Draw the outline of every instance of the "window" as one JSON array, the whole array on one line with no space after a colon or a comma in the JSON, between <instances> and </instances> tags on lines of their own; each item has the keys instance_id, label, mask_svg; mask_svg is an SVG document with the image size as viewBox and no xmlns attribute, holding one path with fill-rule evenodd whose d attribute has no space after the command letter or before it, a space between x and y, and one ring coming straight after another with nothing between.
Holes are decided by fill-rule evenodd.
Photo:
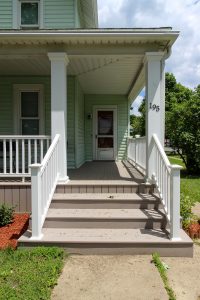
<instances>
[{"instance_id":1,"label":"window","mask_svg":"<svg viewBox=\"0 0 200 300\"><path fill-rule=\"evenodd\" d=\"M43 89L42 85L14 85L14 100L15 108L14 112L15 122L15 128L16 134L29 135L39 135L44 133L43 126L44 122L43 109Z\"/></svg>"},{"instance_id":2,"label":"window","mask_svg":"<svg viewBox=\"0 0 200 300\"><path fill-rule=\"evenodd\" d=\"M37 1L21 1L21 27L39 27L39 2Z\"/></svg>"},{"instance_id":3,"label":"window","mask_svg":"<svg viewBox=\"0 0 200 300\"><path fill-rule=\"evenodd\" d=\"M38 107L39 101L39 92L37 91L32 91L34 92L28 91L24 91L22 92L21 93L21 107L20 112L21 110L20 123L21 131L22 135L39 135L39 105Z\"/></svg>"},{"instance_id":4,"label":"window","mask_svg":"<svg viewBox=\"0 0 200 300\"><path fill-rule=\"evenodd\" d=\"M43 0L13 0L13 28L16 29L22 28L23 29L39 29L43 28Z\"/></svg>"}]
</instances>

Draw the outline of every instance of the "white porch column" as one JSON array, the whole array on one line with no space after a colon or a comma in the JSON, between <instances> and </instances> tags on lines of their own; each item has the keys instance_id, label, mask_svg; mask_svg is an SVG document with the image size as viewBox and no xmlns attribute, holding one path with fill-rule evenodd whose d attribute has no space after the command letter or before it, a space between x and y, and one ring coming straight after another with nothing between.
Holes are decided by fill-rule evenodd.
<instances>
[{"instance_id":1,"label":"white porch column","mask_svg":"<svg viewBox=\"0 0 200 300\"><path fill-rule=\"evenodd\" d=\"M151 53L146 53L144 61L146 70L146 135L147 139L146 154L146 161L147 171L146 175L147 179L151 179L153 172L154 174L155 158L153 157L152 146L152 135L156 134L162 145L164 145L164 115L165 105L164 103L165 99L164 94L165 90L164 81L165 80L164 76L164 72L163 63L164 52L153 52Z\"/></svg>"},{"instance_id":2,"label":"white porch column","mask_svg":"<svg viewBox=\"0 0 200 300\"><path fill-rule=\"evenodd\" d=\"M67 144L66 140L67 132L67 66L69 61L66 53L48 53L48 56L51 62L51 134L52 140L56 134L60 134L60 143L59 168L60 174L59 178L59 182L65 182L68 180L67 171Z\"/></svg>"}]
</instances>

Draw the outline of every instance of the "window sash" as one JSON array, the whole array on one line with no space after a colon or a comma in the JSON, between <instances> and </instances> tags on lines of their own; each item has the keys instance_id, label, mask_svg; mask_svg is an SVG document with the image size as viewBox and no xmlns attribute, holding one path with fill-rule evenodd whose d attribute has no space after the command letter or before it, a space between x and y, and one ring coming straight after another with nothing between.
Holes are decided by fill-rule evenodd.
<instances>
[{"instance_id":1,"label":"window sash","mask_svg":"<svg viewBox=\"0 0 200 300\"><path fill-rule=\"evenodd\" d=\"M26 28L31 27L29 28L37 27L37 28L39 27L40 19L40 1L20 1L20 26L23 27L28 27ZM23 23L22 20L22 5L24 4L37 4L37 22Z\"/></svg>"}]
</instances>

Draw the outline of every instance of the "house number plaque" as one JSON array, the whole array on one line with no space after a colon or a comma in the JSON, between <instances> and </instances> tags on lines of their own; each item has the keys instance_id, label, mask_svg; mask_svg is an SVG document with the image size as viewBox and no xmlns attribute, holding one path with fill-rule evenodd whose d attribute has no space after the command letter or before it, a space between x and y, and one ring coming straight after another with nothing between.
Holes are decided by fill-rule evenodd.
<instances>
[{"instance_id":1,"label":"house number plaque","mask_svg":"<svg viewBox=\"0 0 200 300\"><path fill-rule=\"evenodd\" d=\"M159 106L155 104L152 105L152 103L150 103L150 109L154 111L159 112L160 110L160 106Z\"/></svg>"}]
</instances>

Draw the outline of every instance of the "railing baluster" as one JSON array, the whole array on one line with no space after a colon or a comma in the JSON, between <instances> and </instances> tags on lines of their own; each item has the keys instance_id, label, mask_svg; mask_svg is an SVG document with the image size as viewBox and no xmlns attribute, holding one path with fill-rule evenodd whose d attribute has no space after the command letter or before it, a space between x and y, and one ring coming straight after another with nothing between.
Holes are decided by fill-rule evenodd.
<instances>
[{"instance_id":1,"label":"railing baluster","mask_svg":"<svg viewBox=\"0 0 200 300\"><path fill-rule=\"evenodd\" d=\"M9 168L10 166L10 172L8 173L12 174L13 172L13 156L12 145L12 141L10 138L9 143L9 152L10 164Z\"/></svg>"},{"instance_id":2,"label":"railing baluster","mask_svg":"<svg viewBox=\"0 0 200 300\"><path fill-rule=\"evenodd\" d=\"M16 159L15 157L16 165L16 174L20 173L19 172L19 142L17 138L16 141Z\"/></svg>"},{"instance_id":3,"label":"railing baluster","mask_svg":"<svg viewBox=\"0 0 200 300\"><path fill-rule=\"evenodd\" d=\"M6 165L7 155L6 150L7 152L6 145L6 141L4 138L3 143L3 161L4 167L3 167L5 175L7 172L7 166Z\"/></svg>"},{"instance_id":4,"label":"railing baluster","mask_svg":"<svg viewBox=\"0 0 200 300\"><path fill-rule=\"evenodd\" d=\"M22 174L26 173L25 172L25 142L23 138L22 143Z\"/></svg>"}]
</instances>

